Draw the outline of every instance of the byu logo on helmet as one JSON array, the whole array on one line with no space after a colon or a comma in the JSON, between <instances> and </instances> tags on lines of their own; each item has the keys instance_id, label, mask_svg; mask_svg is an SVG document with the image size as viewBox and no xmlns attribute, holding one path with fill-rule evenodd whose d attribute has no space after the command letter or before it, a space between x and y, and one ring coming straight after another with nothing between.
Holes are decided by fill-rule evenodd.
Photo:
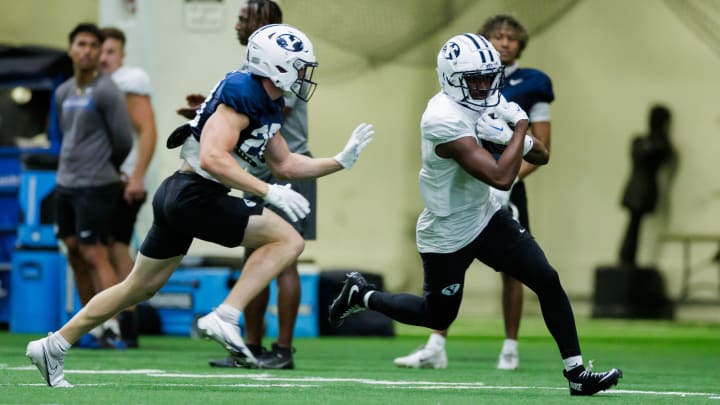
<instances>
[{"instance_id":1,"label":"byu logo on helmet","mask_svg":"<svg viewBox=\"0 0 720 405\"><path fill-rule=\"evenodd\" d=\"M302 40L296 36L291 34L287 33L279 36L276 41L279 46L286 50L293 52L299 52L303 50L304 46Z\"/></svg>"},{"instance_id":2,"label":"byu logo on helmet","mask_svg":"<svg viewBox=\"0 0 720 405\"><path fill-rule=\"evenodd\" d=\"M444 93L463 106L476 111L481 111L486 108L498 105L500 101L500 93L503 83L503 67L500 60L500 55L486 38L476 34L467 33L454 36L444 44L437 56L437 70L439 82ZM478 87L478 80L487 82ZM468 84L468 80L474 82L473 88Z\"/></svg>"},{"instance_id":3,"label":"byu logo on helmet","mask_svg":"<svg viewBox=\"0 0 720 405\"><path fill-rule=\"evenodd\" d=\"M455 283L446 287L441 291L443 295L450 296L454 295L458 292L460 288L460 284L459 283Z\"/></svg>"},{"instance_id":4,"label":"byu logo on helmet","mask_svg":"<svg viewBox=\"0 0 720 405\"><path fill-rule=\"evenodd\" d=\"M287 92L292 92L303 101L308 101L312 95L317 85L312 79L314 68L318 65L310 39L298 29L285 24L272 24L261 27L250 36L246 52L246 61L249 72L256 75L270 79L275 86Z\"/></svg>"},{"instance_id":5,"label":"byu logo on helmet","mask_svg":"<svg viewBox=\"0 0 720 405\"><path fill-rule=\"evenodd\" d=\"M444 58L448 60L452 60L459 56L460 52L460 48L457 43L453 42L448 42L443 48L443 50L442 50Z\"/></svg>"}]
</instances>

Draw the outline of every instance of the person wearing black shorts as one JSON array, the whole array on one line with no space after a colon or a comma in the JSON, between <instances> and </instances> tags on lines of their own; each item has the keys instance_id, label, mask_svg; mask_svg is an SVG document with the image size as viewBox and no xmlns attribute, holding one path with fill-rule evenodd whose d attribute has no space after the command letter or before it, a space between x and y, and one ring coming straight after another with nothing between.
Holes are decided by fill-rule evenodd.
<instances>
[{"instance_id":1,"label":"person wearing black shorts","mask_svg":"<svg viewBox=\"0 0 720 405\"><path fill-rule=\"evenodd\" d=\"M74 75L58 88L55 95L59 119L63 134L57 176L57 237L65 245L81 303L85 306L96 293L113 285L117 282L109 257L110 224L116 202L120 195L120 182L119 167L129 151L132 143L132 133L123 95L108 76L101 73L99 62L102 33L95 24L84 23L76 26L69 36L69 55L73 62Z\"/></svg>"},{"instance_id":2,"label":"person wearing black shorts","mask_svg":"<svg viewBox=\"0 0 720 405\"><path fill-rule=\"evenodd\" d=\"M265 328L265 314L267 310L270 294L270 288L266 288L249 303L244 311L245 329L245 343L258 361L258 367L270 369L295 369L293 340L296 321L299 309L301 293L301 284L297 260L280 273L276 279L277 291L277 305L278 335L268 351L262 344ZM264 165L250 168L250 173L268 183L288 184L309 201L311 211L306 217L295 222L291 221L279 208L269 207L284 219L292 224L305 241L316 239L316 208L317 180L313 178L288 181L277 179ZM291 93L285 93L285 120L281 133L291 152L312 157L308 143L308 118L307 103ZM250 34L264 25L282 23L282 12L277 3L272 0L248 0L241 5L235 27L238 41L241 46L247 46ZM205 97L197 94L191 94L185 97L189 106L176 111L181 115L192 120ZM229 356L222 359L210 359L209 364L214 367L243 367ZM254 251L248 248L245 252L245 261Z\"/></svg>"},{"instance_id":3,"label":"person wearing black shorts","mask_svg":"<svg viewBox=\"0 0 720 405\"><path fill-rule=\"evenodd\" d=\"M261 27L250 38L246 53L248 71L230 71L209 94L194 120L178 128L168 139L168 146L183 145L180 154L183 161L180 170L164 180L153 197L153 224L138 253L132 272L125 280L95 296L86 306L57 332L28 343L26 355L38 369L49 387L70 386L64 377L64 358L71 344L92 328L122 310L152 297L168 279L180 263L195 237L227 247L241 246L256 250L245 263L240 277L222 303L209 314L198 319L197 327L200 334L219 343L241 364L256 365L257 361L242 339L238 323L241 313L250 301L284 269L298 258L304 248L304 241L289 223L263 205L268 204L280 208L293 222L306 217L309 212L309 201L287 186L267 183L250 174L246 168L265 164L277 178L295 179L319 177L352 167L365 147L371 142L374 132L372 125L363 123L356 127L342 151L333 157L313 158L290 152L279 131L283 122L284 92L292 91L299 99L308 101L317 84L311 80L317 63L311 42L304 33L289 25L278 24ZM227 195L232 188L263 199L244 198Z\"/></svg>"}]
</instances>

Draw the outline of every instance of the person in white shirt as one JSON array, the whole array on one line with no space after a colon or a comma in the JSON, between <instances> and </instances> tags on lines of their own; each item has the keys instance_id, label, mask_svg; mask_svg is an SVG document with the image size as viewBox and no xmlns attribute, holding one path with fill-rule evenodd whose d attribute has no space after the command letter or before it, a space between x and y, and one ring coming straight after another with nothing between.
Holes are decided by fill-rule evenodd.
<instances>
[{"instance_id":1,"label":"person in white shirt","mask_svg":"<svg viewBox=\"0 0 720 405\"><path fill-rule=\"evenodd\" d=\"M503 71L500 55L485 37L468 33L453 37L444 44L437 57L437 71L442 90L430 100L421 120L421 141L422 167L419 174L420 189L425 205L416 225L417 247L423 262L424 276L423 295L395 294L376 290L357 272L348 273L339 294L330 306L329 323L336 328L351 314L367 309L380 312L399 322L441 330L447 329L456 317L462 300L465 272L476 258L496 271L511 275L537 294L546 324L560 351L571 395L591 395L615 385L622 374L618 369L598 373L584 369L572 308L556 272L533 237L491 196L490 187L508 191L517 176L523 159L539 166L548 162L548 151L542 143L528 134L528 116L516 103L508 102L501 94ZM484 145L483 140L499 146L497 160Z\"/></svg>"},{"instance_id":2,"label":"person in white shirt","mask_svg":"<svg viewBox=\"0 0 720 405\"><path fill-rule=\"evenodd\" d=\"M120 168L123 192L116 209L112 224L110 255L118 280L124 280L132 269L133 263L129 247L138 213L146 199L147 194L144 179L154 152L157 136L153 107L151 102L152 88L149 76L143 69L124 65L126 36L122 30L112 27L106 27L101 30L104 36L100 61L102 72L110 76L115 83L125 95L127 108L135 135L132 149ZM133 307L120 313L118 317L120 334L125 348L138 348L138 334L137 313Z\"/></svg>"},{"instance_id":3,"label":"person in white shirt","mask_svg":"<svg viewBox=\"0 0 720 405\"><path fill-rule=\"evenodd\" d=\"M550 104L555 98L550 77L541 70L519 66L518 61L529 40L528 32L522 24L511 15L499 14L490 17L484 22L478 33L488 39L500 55L500 60L504 67L505 84L501 90L502 95L508 100L517 103L529 116L529 130L533 136L540 140L550 153L551 123ZM518 338L523 305L523 285L508 274L502 273L502 303L505 337L498 359L497 368L501 370L516 370L519 366ZM513 216L527 232L531 232L529 220L527 196L524 179L540 167L523 159L515 182L511 189L506 191L491 188L491 192L502 205L512 212ZM447 330L433 330L429 340L432 344L424 345L408 355L395 358L393 363L400 367L418 368L423 367L444 368L448 365L445 344L448 334ZM498 151L489 143L489 147L497 159Z\"/></svg>"}]
</instances>

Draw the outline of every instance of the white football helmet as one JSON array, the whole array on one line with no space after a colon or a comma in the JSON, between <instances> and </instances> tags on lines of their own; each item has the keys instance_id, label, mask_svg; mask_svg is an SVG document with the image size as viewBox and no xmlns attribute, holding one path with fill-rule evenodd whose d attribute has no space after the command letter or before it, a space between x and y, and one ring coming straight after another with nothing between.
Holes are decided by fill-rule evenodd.
<instances>
[{"instance_id":1,"label":"white football helmet","mask_svg":"<svg viewBox=\"0 0 720 405\"><path fill-rule=\"evenodd\" d=\"M297 28L284 24L272 24L261 27L250 36L246 52L246 61L250 72L259 76L267 77L278 87L287 92L292 92L304 101L308 101L314 92L317 85L312 79L314 69L318 64L313 50L313 46L308 37Z\"/></svg>"},{"instance_id":2,"label":"white football helmet","mask_svg":"<svg viewBox=\"0 0 720 405\"><path fill-rule=\"evenodd\" d=\"M437 71L442 90L460 104L477 111L481 111L485 108L494 106L500 103L501 90L504 82L503 68L499 54L488 40L480 35L467 33L454 36L443 45L437 57ZM471 97L469 86L466 79L485 77L491 82L489 87L481 90L485 96L480 99Z\"/></svg>"}]
</instances>

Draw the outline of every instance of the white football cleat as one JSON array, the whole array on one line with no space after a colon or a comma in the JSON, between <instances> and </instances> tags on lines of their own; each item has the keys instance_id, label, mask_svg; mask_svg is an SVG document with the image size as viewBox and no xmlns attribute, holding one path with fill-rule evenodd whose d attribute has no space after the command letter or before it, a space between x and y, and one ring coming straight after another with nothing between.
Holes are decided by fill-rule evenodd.
<instances>
[{"instance_id":1,"label":"white football cleat","mask_svg":"<svg viewBox=\"0 0 720 405\"><path fill-rule=\"evenodd\" d=\"M56 357L51 354L48 347L48 337L29 342L26 348L26 355L38 369L45 380L48 386L53 387L68 388L73 386L64 379L64 356ZM52 334L51 332L48 336Z\"/></svg>"},{"instance_id":2,"label":"white football cleat","mask_svg":"<svg viewBox=\"0 0 720 405\"><path fill-rule=\"evenodd\" d=\"M424 345L419 348L407 356L395 358L394 360L394 364L399 367L412 368L424 368L443 369L447 368L447 355L444 347Z\"/></svg>"},{"instance_id":3,"label":"white football cleat","mask_svg":"<svg viewBox=\"0 0 720 405\"><path fill-rule=\"evenodd\" d=\"M517 370L519 366L519 356L517 351L504 351L500 353L498 362L497 369L502 370Z\"/></svg>"},{"instance_id":4,"label":"white football cleat","mask_svg":"<svg viewBox=\"0 0 720 405\"><path fill-rule=\"evenodd\" d=\"M222 320L214 311L198 319L197 324L197 329L201 336L205 338L214 340L226 349L234 359L244 367L249 368L257 368L257 361L251 352L244 343L240 333L240 329L238 325Z\"/></svg>"}]
</instances>

